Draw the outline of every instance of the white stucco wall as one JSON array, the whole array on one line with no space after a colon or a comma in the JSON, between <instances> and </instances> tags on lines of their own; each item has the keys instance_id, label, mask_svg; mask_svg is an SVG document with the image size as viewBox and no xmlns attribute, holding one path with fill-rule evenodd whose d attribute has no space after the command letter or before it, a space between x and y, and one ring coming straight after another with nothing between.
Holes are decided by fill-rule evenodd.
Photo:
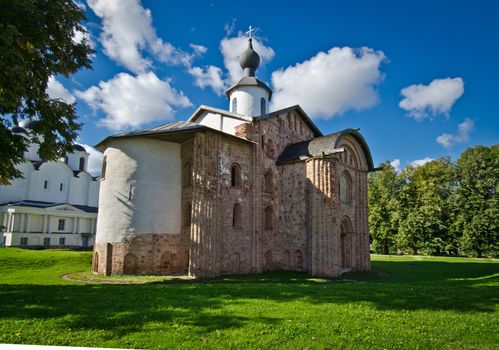
<instances>
[{"instance_id":1,"label":"white stucco wall","mask_svg":"<svg viewBox=\"0 0 499 350\"><path fill-rule=\"evenodd\" d=\"M253 86L242 86L234 89L230 95L229 108L230 111L236 113L247 116L252 116L256 117L261 116L261 98L264 98L266 102L266 107L268 112L269 94L264 88ZM234 98L237 98L237 111L232 111L232 103Z\"/></svg>"},{"instance_id":2,"label":"white stucco wall","mask_svg":"<svg viewBox=\"0 0 499 350\"><path fill-rule=\"evenodd\" d=\"M87 171L88 161L89 154L87 152L75 150L75 151L67 155L68 162L67 163L68 165L72 170L79 171L80 159L80 158L84 158L85 159L84 163L84 167L83 171Z\"/></svg>"},{"instance_id":3,"label":"white stucco wall","mask_svg":"<svg viewBox=\"0 0 499 350\"><path fill-rule=\"evenodd\" d=\"M28 200L59 203L67 203L79 205L98 206L98 192L99 184L87 172L80 172L76 178L73 172L66 163L58 162L51 162L43 163L36 171L30 162L24 162L17 167L22 171L24 178L13 180L11 185L0 185L0 204L24 200ZM44 189L44 181L48 179L48 188ZM61 182L63 186L62 192L60 189Z\"/></svg>"},{"instance_id":4,"label":"white stucco wall","mask_svg":"<svg viewBox=\"0 0 499 350\"><path fill-rule=\"evenodd\" d=\"M145 138L115 139L109 143L104 153L107 161L105 178L101 179L96 243L120 242L124 234L180 233L181 225L180 219L181 215L181 167L180 144Z\"/></svg>"},{"instance_id":5,"label":"white stucco wall","mask_svg":"<svg viewBox=\"0 0 499 350\"><path fill-rule=\"evenodd\" d=\"M236 118L232 116L215 113L207 112L202 113L196 120L198 124L207 126L211 128L225 132L230 134L235 135L235 128L236 126L246 122L250 122L251 118L243 116L240 118Z\"/></svg>"}]
</instances>

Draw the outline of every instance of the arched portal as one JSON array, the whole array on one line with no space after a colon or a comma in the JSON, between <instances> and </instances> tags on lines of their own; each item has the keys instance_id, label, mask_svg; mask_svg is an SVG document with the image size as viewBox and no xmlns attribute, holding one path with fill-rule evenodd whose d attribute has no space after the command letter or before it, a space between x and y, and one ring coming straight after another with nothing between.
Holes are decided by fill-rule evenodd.
<instances>
[{"instance_id":1,"label":"arched portal","mask_svg":"<svg viewBox=\"0 0 499 350\"><path fill-rule=\"evenodd\" d=\"M345 217L342 222L340 230L341 238L341 265L342 269L347 269L353 267L353 256L354 252L353 247L353 231L351 222L349 218Z\"/></svg>"}]
</instances>

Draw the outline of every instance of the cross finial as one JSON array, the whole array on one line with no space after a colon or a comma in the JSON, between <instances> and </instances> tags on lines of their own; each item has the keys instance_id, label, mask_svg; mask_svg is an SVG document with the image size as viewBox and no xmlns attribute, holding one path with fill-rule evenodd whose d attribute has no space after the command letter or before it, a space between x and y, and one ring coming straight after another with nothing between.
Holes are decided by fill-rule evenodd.
<instances>
[{"instance_id":1,"label":"cross finial","mask_svg":"<svg viewBox=\"0 0 499 350\"><path fill-rule=\"evenodd\" d=\"M256 30L253 28L252 27L250 24L249 29L246 33L248 34L250 39L252 38L252 33Z\"/></svg>"}]
</instances>

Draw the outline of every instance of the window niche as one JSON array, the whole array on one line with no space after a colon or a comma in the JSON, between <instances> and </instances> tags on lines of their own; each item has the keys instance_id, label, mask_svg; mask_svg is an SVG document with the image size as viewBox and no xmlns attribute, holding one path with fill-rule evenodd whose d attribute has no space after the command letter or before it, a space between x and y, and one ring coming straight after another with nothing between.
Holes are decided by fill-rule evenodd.
<instances>
[{"instance_id":1,"label":"window niche","mask_svg":"<svg viewBox=\"0 0 499 350\"><path fill-rule=\"evenodd\" d=\"M347 204L351 203L352 199L352 182L351 177L347 171L343 172L340 178L339 186L340 198L341 202Z\"/></svg>"},{"instance_id":2,"label":"window niche","mask_svg":"<svg viewBox=\"0 0 499 350\"><path fill-rule=\"evenodd\" d=\"M267 230L272 230L273 228L273 210L271 206L267 206L265 209L264 214L264 219L265 217L264 224L264 228Z\"/></svg>"},{"instance_id":3,"label":"window niche","mask_svg":"<svg viewBox=\"0 0 499 350\"><path fill-rule=\"evenodd\" d=\"M234 163L231 167L231 187L238 188L242 187L241 186L241 168L238 163Z\"/></svg>"},{"instance_id":4,"label":"window niche","mask_svg":"<svg viewBox=\"0 0 499 350\"><path fill-rule=\"evenodd\" d=\"M79 171L84 171L85 169L85 159L84 157L80 157L79 164Z\"/></svg>"},{"instance_id":5,"label":"window niche","mask_svg":"<svg viewBox=\"0 0 499 350\"><path fill-rule=\"evenodd\" d=\"M106 174L107 162L107 156L104 156L103 159L101 171L101 177L100 175L101 180L105 179Z\"/></svg>"},{"instance_id":6,"label":"window niche","mask_svg":"<svg viewBox=\"0 0 499 350\"><path fill-rule=\"evenodd\" d=\"M269 168L264 174L264 192L271 193L273 192L273 185L272 172Z\"/></svg>"},{"instance_id":7,"label":"window niche","mask_svg":"<svg viewBox=\"0 0 499 350\"><path fill-rule=\"evenodd\" d=\"M235 98L237 97L233 98L231 106L231 112L236 113L237 113L237 98Z\"/></svg>"},{"instance_id":8,"label":"window niche","mask_svg":"<svg viewBox=\"0 0 499 350\"><path fill-rule=\"evenodd\" d=\"M241 217L242 211L241 205L239 203L235 203L233 209L233 217L232 224L233 228L234 228L238 229L242 227L242 221Z\"/></svg>"}]
</instances>

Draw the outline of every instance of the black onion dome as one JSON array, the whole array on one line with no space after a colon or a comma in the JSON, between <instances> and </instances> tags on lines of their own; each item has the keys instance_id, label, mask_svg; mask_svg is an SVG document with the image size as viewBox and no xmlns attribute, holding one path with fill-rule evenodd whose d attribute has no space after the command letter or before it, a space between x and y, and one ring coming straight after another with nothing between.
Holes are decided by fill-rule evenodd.
<instances>
[{"instance_id":1,"label":"black onion dome","mask_svg":"<svg viewBox=\"0 0 499 350\"><path fill-rule=\"evenodd\" d=\"M242 69L250 68L253 71L257 69L260 63L260 58L258 54L253 48L252 44L252 40L250 37L249 41L249 45L248 47L242 54L239 61Z\"/></svg>"},{"instance_id":2,"label":"black onion dome","mask_svg":"<svg viewBox=\"0 0 499 350\"><path fill-rule=\"evenodd\" d=\"M73 145L73 150L75 151L79 151L86 152L85 148L82 146L78 144L74 144L76 145Z\"/></svg>"},{"instance_id":3,"label":"black onion dome","mask_svg":"<svg viewBox=\"0 0 499 350\"><path fill-rule=\"evenodd\" d=\"M23 133L27 135L28 135L28 133L25 128L18 126L16 126L11 129L11 131L14 133L20 134L18 133Z\"/></svg>"}]
</instances>

